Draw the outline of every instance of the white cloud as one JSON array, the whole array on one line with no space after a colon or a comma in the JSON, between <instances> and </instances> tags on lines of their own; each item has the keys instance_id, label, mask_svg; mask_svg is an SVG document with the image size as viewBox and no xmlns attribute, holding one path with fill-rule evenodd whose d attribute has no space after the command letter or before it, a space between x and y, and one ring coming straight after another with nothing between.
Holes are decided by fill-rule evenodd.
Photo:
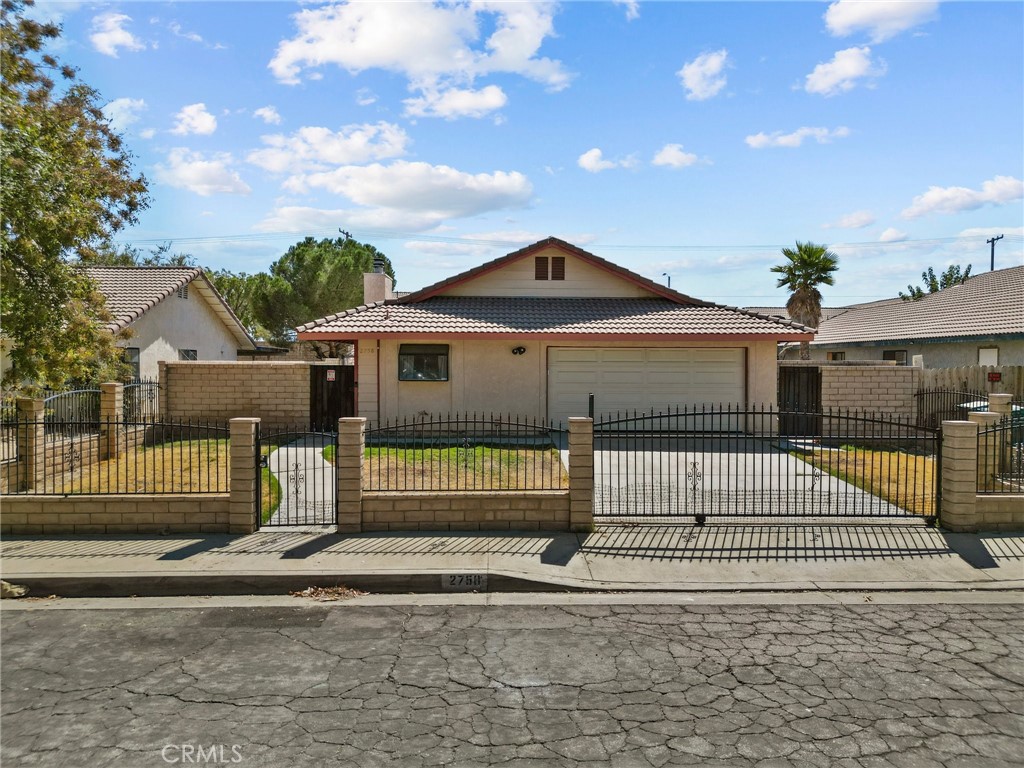
<instances>
[{"instance_id":1,"label":"white cloud","mask_svg":"<svg viewBox=\"0 0 1024 768\"><path fill-rule=\"evenodd\" d=\"M372 124L356 124L344 126L336 132L324 127L309 126L300 128L289 136L281 134L266 135L260 138L267 147L250 152L246 158L249 162L274 173L299 173L309 171L324 171L335 165L346 165L396 157L405 154L408 137L401 127L387 122Z\"/></svg>"},{"instance_id":2,"label":"white cloud","mask_svg":"<svg viewBox=\"0 0 1024 768\"><path fill-rule=\"evenodd\" d=\"M467 217L490 211L524 206L532 196L532 186L526 176L518 172L502 172L471 174L443 165L437 166L422 162L397 161L389 165L344 166L330 171L289 178L284 187L294 192L303 192L311 187L346 197L361 206L421 215L437 224L446 219Z\"/></svg>"},{"instance_id":3,"label":"white cloud","mask_svg":"<svg viewBox=\"0 0 1024 768\"><path fill-rule=\"evenodd\" d=\"M613 0L613 4L624 6L627 20L632 21L639 18L639 4L638 0Z\"/></svg>"},{"instance_id":4,"label":"white cloud","mask_svg":"<svg viewBox=\"0 0 1024 768\"><path fill-rule=\"evenodd\" d=\"M822 127L802 127L791 133L787 134L776 132L769 134L763 132L745 137L745 143L752 148L757 149L772 147L782 147L793 148L801 146L805 139L812 138L820 144L830 143L832 139L848 137L850 133L849 129L843 125L832 130Z\"/></svg>"},{"instance_id":5,"label":"white cloud","mask_svg":"<svg viewBox=\"0 0 1024 768\"><path fill-rule=\"evenodd\" d=\"M626 157L619 160L608 160L603 157L602 151L598 148L593 148L580 155L577 161L578 166L592 173L596 173L618 167L629 168L636 166L636 158L632 155Z\"/></svg>"},{"instance_id":6,"label":"white cloud","mask_svg":"<svg viewBox=\"0 0 1024 768\"><path fill-rule=\"evenodd\" d=\"M686 64L677 72L687 92L686 96L687 100L703 101L716 95L727 85L727 78L722 72L728 62L728 50L723 48L717 51L702 54L692 61Z\"/></svg>"},{"instance_id":7,"label":"white cloud","mask_svg":"<svg viewBox=\"0 0 1024 768\"><path fill-rule=\"evenodd\" d=\"M825 225L825 228L858 229L869 226L875 222L877 218L869 211L863 210L844 215L835 222Z\"/></svg>"},{"instance_id":8,"label":"white cloud","mask_svg":"<svg viewBox=\"0 0 1024 768\"><path fill-rule=\"evenodd\" d=\"M139 136L144 139L152 139L156 133L155 129L151 128L147 128L139 132Z\"/></svg>"},{"instance_id":9,"label":"white cloud","mask_svg":"<svg viewBox=\"0 0 1024 768\"><path fill-rule=\"evenodd\" d=\"M405 100L405 115L415 117L440 117L450 120L462 117L482 117L505 106L508 97L499 86L489 85L480 90L451 88L441 92L431 89L425 90L422 96Z\"/></svg>"},{"instance_id":10,"label":"white cloud","mask_svg":"<svg viewBox=\"0 0 1024 768\"><path fill-rule=\"evenodd\" d=\"M976 209L988 204L997 205L1021 199L1024 195L1024 182L1011 176L997 176L990 180L983 182L981 190L974 190L964 187L942 187L932 186L923 194L915 197L910 206L900 213L904 219L911 219L932 213L941 213L952 214Z\"/></svg>"},{"instance_id":11,"label":"white cloud","mask_svg":"<svg viewBox=\"0 0 1024 768\"><path fill-rule=\"evenodd\" d=\"M278 125L282 122L282 118L274 106L269 105L256 109L252 115L261 119L268 124Z\"/></svg>"},{"instance_id":12,"label":"white cloud","mask_svg":"<svg viewBox=\"0 0 1024 768\"><path fill-rule=\"evenodd\" d=\"M832 96L852 90L860 79L884 76L887 68L884 62L873 62L871 58L871 48L866 46L845 49L837 52L831 61L818 64L812 72L806 76L805 89L808 93L815 93L827 96Z\"/></svg>"},{"instance_id":13,"label":"white cloud","mask_svg":"<svg viewBox=\"0 0 1024 768\"><path fill-rule=\"evenodd\" d=\"M844 37L860 31L866 31L874 43L883 42L909 29L932 20L936 17L939 3L935 0L838 0L828 7L824 17L828 29L831 34L838 37Z\"/></svg>"},{"instance_id":14,"label":"white cloud","mask_svg":"<svg viewBox=\"0 0 1024 768\"><path fill-rule=\"evenodd\" d=\"M883 231L879 237L879 241L885 243L905 241L908 237L908 233L899 230L893 227L889 227Z\"/></svg>"},{"instance_id":15,"label":"white cloud","mask_svg":"<svg viewBox=\"0 0 1024 768\"><path fill-rule=\"evenodd\" d=\"M377 102L377 97L369 88L360 88L356 93L356 101L359 106L367 106Z\"/></svg>"},{"instance_id":16,"label":"white cloud","mask_svg":"<svg viewBox=\"0 0 1024 768\"><path fill-rule=\"evenodd\" d=\"M214 133L217 127L217 121L215 116L208 112L204 103L195 103L184 107L175 115L176 123L170 132L179 135L186 135L191 134L208 135Z\"/></svg>"},{"instance_id":17,"label":"white cloud","mask_svg":"<svg viewBox=\"0 0 1024 768\"><path fill-rule=\"evenodd\" d=\"M174 35L193 42L204 43L203 38L198 33L192 32L184 31L180 23L175 21L168 24L168 28Z\"/></svg>"},{"instance_id":18,"label":"white cloud","mask_svg":"<svg viewBox=\"0 0 1024 768\"><path fill-rule=\"evenodd\" d=\"M209 196L213 194L247 194L251 192L250 188L231 167L233 160L231 153L217 153L206 157L201 153L182 148L174 148L169 152L166 164L156 164L156 177L158 182L177 188L188 190L202 196Z\"/></svg>"},{"instance_id":19,"label":"white cloud","mask_svg":"<svg viewBox=\"0 0 1024 768\"><path fill-rule=\"evenodd\" d=\"M551 2L507 3L494 0L481 0L472 4L392 3L349 3L302 9L294 17L298 34L280 42L269 67L278 81L296 85L305 71L307 79L319 73L306 70L333 64L353 74L374 68L401 73L408 79L411 92L420 93L429 105L432 93L441 94L452 89L473 84L474 78L494 73L514 73L541 83L554 92L568 86L571 78L560 62L538 55L544 40L554 34L553 18L557 4ZM494 28L489 36L480 41L480 27ZM489 91L486 98L494 99L494 91Z\"/></svg>"},{"instance_id":20,"label":"white cloud","mask_svg":"<svg viewBox=\"0 0 1024 768\"><path fill-rule=\"evenodd\" d=\"M654 157L652 163L657 166L667 166L673 168L681 168L690 166L694 164L698 161L697 155L690 153L684 152L681 144L666 144Z\"/></svg>"},{"instance_id":21,"label":"white cloud","mask_svg":"<svg viewBox=\"0 0 1024 768\"><path fill-rule=\"evenodd\" d=\"M92 32L90 36L90 40L97 51L103 54L116 58L118 57L118 49L123 48L130 51L138 51L143 50L147 47L141 40L125 29L124 25L132 20L128 15L111 12L95 16L92 21Z\"/></svg>"},{"instance_id":22,"label":"white cloud","mask_svg":"<svg viewBox=\"0 0 1024 768\"><path fill-rule=\"evenodd\" d=\"M983 237L987 238L1000 234L1018 236L1024 236L1024 227L975 227L962 230L957 237Z\"/></svg>"},{"instance_id":23,"label":"white cloud","mask_svg":"<svg viewBox=\"0 0 1024 768\"><path fill-rule=\"evenodd\" d=\"M115 99L104 106L103 111L108 120L117 132L123 132L140 119L140 113L147 108L146 102L142 99L125 98Z\"/></svg>"}]
</instances>

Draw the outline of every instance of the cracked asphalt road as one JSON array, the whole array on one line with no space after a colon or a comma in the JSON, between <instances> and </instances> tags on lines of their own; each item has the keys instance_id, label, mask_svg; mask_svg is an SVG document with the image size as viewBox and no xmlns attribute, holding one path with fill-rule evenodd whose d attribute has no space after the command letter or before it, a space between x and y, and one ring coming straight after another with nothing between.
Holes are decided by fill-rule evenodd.
<instances>
[{"instance_id":1,"label":"cracked asphalt road","mask_svg":"<svg viewBox=\"0 0 1024 768\"><path fill-rule=\"evenodd\" d=\"M2 758L4 766L146 766L187 765L181 746L221 747L217 760L242 766L659 766L668 765L853 768L911 767L980 768L1024 765L1024 616L1019 605L730 605L726 606L616 605L377 607L302 604L291 607L4 611L2 625Z\"/></svg>"}]
</instances>

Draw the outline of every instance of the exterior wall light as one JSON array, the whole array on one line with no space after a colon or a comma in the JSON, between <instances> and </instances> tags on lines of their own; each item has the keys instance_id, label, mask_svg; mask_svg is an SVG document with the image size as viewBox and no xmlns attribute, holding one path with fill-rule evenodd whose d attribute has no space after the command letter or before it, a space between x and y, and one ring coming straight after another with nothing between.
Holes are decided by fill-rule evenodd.
<instances>
[{"instance_id":1,"label":"exterior wall light","mask_svg":"<svg viewBox=\"0 0 1024 768\"><path fill-rule=\"evenodd\" d=\"M522 346L517 346L512 349L512 354L516 355L520 355L525 354L526 348Z\"/></svg>"}]
</instances>

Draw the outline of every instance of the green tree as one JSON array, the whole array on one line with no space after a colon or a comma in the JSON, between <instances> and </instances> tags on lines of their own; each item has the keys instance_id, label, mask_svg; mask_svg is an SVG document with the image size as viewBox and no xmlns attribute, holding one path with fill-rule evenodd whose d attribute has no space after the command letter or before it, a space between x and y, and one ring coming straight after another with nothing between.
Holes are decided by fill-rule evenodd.
<instances>
[{"instance_id":1,"label":"green tree","mask_svg":"<svg viewBox=\"0 0 1024 768\"><path fill-rule=\"evenodd\" d=\"M205 269L207 276L234 312L240 321L254 338L268 338L269 334L261 324L254 312L253 291L257 283L257 275L249 275L245 273L233 273L228 270Z\"/></svg>"},{"instance_id":2,"label":"green tree","mask_svg":"<svg viewBox=\"0 0 1024 768\"><path fill-rule=\"evenodd\" d=\"M192 254L180 253L171 253L171 243L163 243L151 249L145 253L135 246L127 245L119 246L108 242L97 247L85 259L83 263L89 266L161 267L166 266L194 267L198 265Z\"/></svg>"},{"instance_id":3,"label":"green tree","mask_svg":"<svg viewBox=\"0 0 1024 768\"><path fill-rule=\"evenodd\" d=\"M93 284L77 269L75 258L85 261L118 230L135 222L140 211L148 204L145 178L133 174L131 156L102 113L97 92L77 79L76 71L45 51L47 44L60 36L59 27L25 18L26 0L3 0L0 27L0 179L0 325L12 368L5 374L5 384L27 382L60 386L69 379L83 380L106 373L119 360L112 335L102 327L109 317Z\"/></svg>"},{"instance_id":4,"label":"green tree","mask_svg":"<svg viewBox=\"0 0 1024 768\"><path fill-rule=\"evenodd\" d=\"M937 277L932 266L922 273L923 288L908 285L908 293L899 292L899 297L905 301L918 301L928 294L934 293L952 286L965 283L970 276L972 266L968 265L965 270L959 265L951 265Z\"/></svg>"},{"instance_id":5,"label":"green tree","mask_svg":"<svg viewBox=\"0 0 1024 768\"><path fill-rule=\"evenodd\" d=\"M250 278L249 297L253 316L266 331L268 340L274 343L284 343L294 340L294 328L310 321L357 306L362 302L363 274L372 270L374 259L383 259L385 272L394 278L394 272L389 260L373 246L348 238L314 240L308 237L292 247L270 267L269 274L260 273Z\"/></svg>"},{"instance_id":6,"label":"green tree","mask_svg":"<svg viewBox=\"0 0 1024 768\"><path fill-rule=\"evenodd\" d=\"M834 285L833 273L838 269L838 257L825 246L809 242L803 243L796 241L796 249L782 248L782 255L787 259L785 263L772 267L771 271L780 275L776 286L786 288L791 292L785 308L791 318L810 328L817 328L821 319L821 300L820 285ZM809 342L801 342L801 359L810 359Z\"/></svg>"}]
</instances>

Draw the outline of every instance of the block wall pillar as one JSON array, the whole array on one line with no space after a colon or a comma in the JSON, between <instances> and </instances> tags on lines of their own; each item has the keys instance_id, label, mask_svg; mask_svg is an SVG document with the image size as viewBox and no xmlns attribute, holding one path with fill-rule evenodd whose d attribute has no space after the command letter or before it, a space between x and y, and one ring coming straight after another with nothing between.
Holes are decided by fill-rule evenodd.
<instances>
[{"instance_id":1,"label":"block wall pillar","mask_svg":"<svg viewBox=\"0 0 1024 768\"><path fill-rule=\"evenodd\" d=\"M235 534L252 534L256 529L256 520L259 513L258 495L259 489L257 473L257 437L260 420L255 418L237 418L229 420L230 447L229 451L230 463L229 532Z\"/></svg>"},{"instance_id":2,"label":"block wall pillar","mask_svg":"<svg viewBox=\"0 0 1024 768\"><path fill-rule=\"evenodd\" d=\"M18 465L16 486L19 491L26 491L34 488L42 480L45 469L45 442L44 403L43 399L18 398L16 402L18 422L17 437Z\"/></svg>"},{"instance_id":3,"label":"block wall pillar","mask_svg":"<svg viewBox=\"0 0 1024 768\"><path fill-rule=\"evenodd\" d=\"M569 452L570 531L588 532L593 529L594 519L593 513L594 457L593 419L584 417L569 417Z\"/></svg>"},{"instance_id":4,"label":"block wall pillar","mask_svg":"<svg viewBox=\"0 0 1024 768\"><path fill-rule=\"evenodd\" d=\"M338 533L362 533L362 509L363 471L365 451L365 438L366 418L341 418L338 422L338 446L335 458L336 480L337 526Z\"/></svg>"},{"instance_id":5,"label":"block wall pillar","mask_svg":"<svg viewBox=\"0 0 1024 768\"><path fill-rule=\"evenodd\" d=\"M119 435L123 420L123 384L114 382L100 383L100 438L99 447L101 460L116 458L119 454Z\"/></svg>"},{"instance_id":6,"label":"block wall pillar","mask_svg":"<svg viewBox=\"0 0 1024 768\"><path fill-rule=\"evenodd\" d=\"M941 501L940 522L943 527L952 531L971 532L978 530L977 512L978 450L978 424L972 421L942 421Z\"/></svg>"}]
</instances>

